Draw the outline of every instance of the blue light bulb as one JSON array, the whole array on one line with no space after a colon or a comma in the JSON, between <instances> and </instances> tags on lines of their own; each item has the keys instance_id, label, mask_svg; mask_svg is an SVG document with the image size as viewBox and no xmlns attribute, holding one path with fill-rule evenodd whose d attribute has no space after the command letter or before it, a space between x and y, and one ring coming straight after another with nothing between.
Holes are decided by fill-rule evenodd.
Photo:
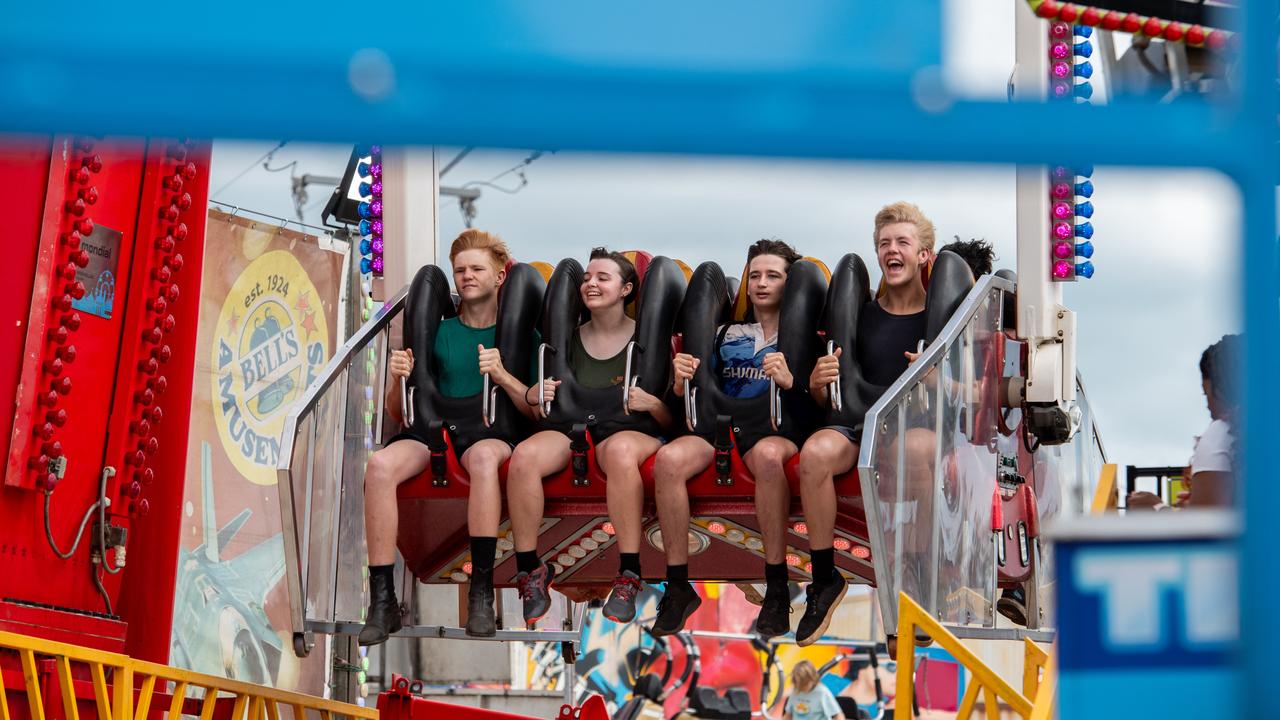
<instances>
[{"instance_id":1,"label":"blue light bulb","mask_svg":"<svg viewBox=\"0 0 1280 720\"><path fill-rule=\"evenodd\" d=\"M360 262L361 274L369 274L371 271L371 260L368 258L362 258Z\"/></svg>"},{"instance_id":2,"label":"blue light bulb","mask_svg":"<svg viewBox=\"0 0 1280 720\"><path fill-rule=\"evenodd\" d=\"M1093 48L1089 40L1084 40L1074 45L1074 54L1086 58L1091 56Z\"/></svg>"},{"instance_id":3,"label":"blue light bulb","mask_svg":"<svg viewBox=\"0 0 1280 720\"><path fill-rule=\"evenodd\" d=\"M1091 78L1093 74L1093 65L1088 61L1082 61L1074 66L1073 72L1076 77L1087 79Z\"/></svg>"},{"instance_id":4,"label":"blue light bulb","mask_svg":"<svg viewBox=\"0 0 1280 720\"><path fill-rule=\"evenodd\" d=\"M1075 97L1087 100L1091 98L1093 94L1093 89L1091 83L1087 82L1076 84L1073 90Z\"/></svg>"},{"instance_id":5,"label":"blue light bulb","mask_svg":"<svg viewBox=\"0 0 1280 720\"><path fill-rule=\"evenodd\" d=\"M371 183L367 182L361 182L358 189L359 193L362 197L369 197L372 193L372 188Z\"/></svg>"},{"instance_id":6,"label":"blue light bulb","mask_svg":"<svg viewBox=\"0 0 1280 720\"><path fill-rule=\"evenodd\" d=\"M1076 236L1087 240L1092 238L1094 231L1092 224L1089 222L1085 222L1075 226L1075 234Z\"/></svg>"},{"instance_id":7,"label":"blue light bulb","mask_svg":"<svg viewBox=\"0 0 1280 720\"><path fill-rule=\"evenodd\" d=\"M371 214L370 206L370 202L361 202L358 206L358 213L361 218L369 218Z\"/></svg>"},{"instance_id":8,"label":"blue light bulb","mask_svg":"<svg viewBox=\"0 0 1280 720\"><path fill-rule=\"evenodd\" d=\"M1073 29L1074 34L1078 37L1089 38L1093 33L1093 28L1085 25L1076 25Z\"/></svg>"},{"instance_id":9,"label":"blue light bulb","mask_svg":"<svg viewBox=\"0 0 1280 720\"><path fill-rule=\"evenodd\" d=\"M1087 198L1092 196L1094 189L1092 182L1088 180L1083 181L1075 184L1075 194Z\"/></svg>"},{"instance_id":10,"label":"blue light bulb","mask_svg":"<svg viewBox=\"0 0 1280 720\"><path fill-rule=\"evenodd\" d=\"M361 220L359 223L359 231L361 235L370 235L372 232L372 228L370 220Z\"/></svg>"},{"instance_id":11,"label":"blue light bulb","mask_svg":"<svg viewBox=\"0 0 1280 720\"><path fill-rule=\"evenodd\" d=\"M1076 273L1077 277L1091 278L1094 274L1095 269L1093 264L1087 260L1076 265Z\"/></svg>"},{"instance_id":12,"label":"blue light bulb","mask_svg":"<svg viewBox=\"0 0 1280 720\"><path fill-rule=\"evenodd\" d=\"M1077 243L1075 246L1076 255L1086 258L1092 258L1094 251L1094 246L1089 240L1081 243Z\"/></svg>"},{"instance_id":13,"label":"blue light bulb","mask_svg":"<svg viewBox=\"0 0 1280 720\"><path fill-rule=\"evenodd\" d=\"M372 249L370 240L366 238L361 240L359 247L361 255L369 255Z\"/></svg>"},{"instance_id":14,"label":"blue light bulb","mask_svg":"<svg viewBox=\"0 0 1280 720\"><path fill-rule=\"evenodd\" d=\"M357 171L360 177L368 177L370 170L370 164L365 162L360 162L357 167Z\"/></svg>"},{"instance_id":15,"label":"blue light bulb","mask_svg":"<svg viewBox=\"0 0 1280 720\"><path fill-rule=\"evenodd\" d=\"M1080 217L1091 218L1094 213L1094 207L1091 202L1086 201L1086 202L1075 204L1075 214Z\"/></svg>"},{"instance_id":16,"label":"blue light bulb","mask_svg":"<svg viewBox=\"0 0 1280 720\"><path fill-rule=\"evenodd\" d=\"M1095 168L1091 165L1083 165L1076 168L1075 171L1076 175L1081 177L1088 178L1093 174Z\"/></svg>"}]
</instances>

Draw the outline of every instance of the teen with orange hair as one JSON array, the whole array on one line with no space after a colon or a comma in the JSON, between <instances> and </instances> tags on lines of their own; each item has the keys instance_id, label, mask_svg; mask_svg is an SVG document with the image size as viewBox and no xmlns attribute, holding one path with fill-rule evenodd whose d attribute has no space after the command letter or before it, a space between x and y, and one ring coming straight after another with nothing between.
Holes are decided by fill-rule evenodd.
<instances>
[{"instance_id":1,"label":"teen with orange hair","mask_svg":"<svg viewBox=\"0 0 1280 720\"><path fill-rule=\"evenodd\" d=\"M457 316L440 321L433 349L440 393L447 397L467 397L481 393L485 373L526 416L532 413L524 398L528 386L506 368L495 345L499 290L505 280L510 251L498 235L470 228L453 240L449 255L459 304ZM406 431L394 437L368 460L365 472L365 522L370 572L370 607L359 640L362 645L378 644L402 627L399 606L395 595L393 573L398 520L396 487L426 470L431 454L424 439ZM496 629L492 575L501 513L500 466L511 456L513 442L489 437L464 446L455 442L455 451L469 476L468 525L473 567L469 594L467 635L492 637ZM392 350L390 375L401 381L411 375L415 360L411 350ZM401 399L393 381L387 395L387 410L398 419L402 417Z\"/></svg>"}]
</instances>

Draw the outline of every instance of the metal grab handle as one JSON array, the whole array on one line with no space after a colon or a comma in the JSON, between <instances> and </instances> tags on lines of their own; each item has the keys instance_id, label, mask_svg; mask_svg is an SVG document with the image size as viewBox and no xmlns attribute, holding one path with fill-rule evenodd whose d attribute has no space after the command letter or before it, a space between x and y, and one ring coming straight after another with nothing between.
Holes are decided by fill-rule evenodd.
<instances>
[{"instance_id":1,"label":"metal grab handle","mask_svg":"<svg viewBox=\"0 0 1280 720\"><path fill-rule=\"evenodd\" d=\"M770 378L769 393L769 406L771 429L778 432L782 425L782 401L781 392L773 378Z\"/></svg>"},{"instance_id":2,"label":"metal grab handle","mask_svg":"<svg viewBox=\"0 0 1280 720\"><path fill-rule=\"evenodd\" d=\"M838 413L842 411L843 403L841 389L841 379L838 373L836 377L828 386L830 406L833 411ZM827 354L830 355L834 354L836 346L834 341L828 339L827 346Z\"/></svg>"},{"instance_id":3,"label":"metal grab handle","mask_svg":"<svg viewBox=\"0 0 1280 720\"><path fill-rule=\"evenodd\" d=\"M630 391L638 381L638 377L633 378L632 373L633 356L637 346L636 341L631 341L626 345L623 390L623 404L624 414L630 415L630 407L629 403Z\"/></svg>"},{"instance_id":4,"label":"metal grab handle","mask_svg":"<svg viewBox=\"0 0 1280 720\"><path fill-rule=\"evenodd\" d=\"M691 379L686 378L683 382L686 423L687 429L691 432L695 432L698 421L696 399L696 388L692 388Z\"/></svg>"},{"instance_id":5,"label":"metal grab handle","mask_svg":"<svg viewBox=\"0 0 1280 720\"><path fill-rule=\"evenodd\" d=\"M496 420L497 392L498 388L492 386L490 374L484 372L483 377L482 402L482 418L485 428L491 427Z\"/></svg>"},{"instance_id":6,"label":"metal grab handle","mask_svg":"<svg viewBox=\"0 0 1280 720\"><path fill-rule=\"evenodd\" d=\"M546 398L545 385L546 380L545 371L545 355L548 350L554 355L557 351L545 342L539 345L538 359L539 403L542 409L544 418L550 415L551 409L551 401Z\"/></svg>"},{"instance_id":7,"label":"metal grab handle","mask_svg":"<svg viewBox=\"0 0 1280 720\"><path fill-rule=\"evenodd\" d=\"M409 386L409 378L406 376L400 378L400 392L402 407L402 418L401 423L403 428L410 428L414 423L415 415L412 401L414 388Z\"/></svg>"}]
</instances>

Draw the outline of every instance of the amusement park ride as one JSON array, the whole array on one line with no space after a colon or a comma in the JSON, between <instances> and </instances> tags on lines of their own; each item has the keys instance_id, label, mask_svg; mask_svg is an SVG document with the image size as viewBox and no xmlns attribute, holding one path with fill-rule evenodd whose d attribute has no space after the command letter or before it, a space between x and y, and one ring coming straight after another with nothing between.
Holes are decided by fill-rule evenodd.
<instances>
[{"instance_id":1,"label":"amusement park ride","mask_svg":"<svg viewBox=\"0 0 1280 720\"><path fill-rule=\"evenodd\" d=\"M181 139L136 140L81 134L7 136L0 147L0 181L11 212L0 321L0 395L14 397L0 505L7 525L0 542L0 695L5 717L174 714L277 720L279 707L372 717L371 711L164 668L170 647L202 267L211 142ZM773 392L749 402L727 399L704 371L685 392L684 424L717 439L714 466L691 481L690 577L713 582L750 582L759 572L763 549L753 505L753 482L734 446L732 425L748 422L777 426L815 415L864 428L856 470L837 478L836 565L849 582L875 586L886 629L933 623L954 637L1049 642L1059 628L1052 547L1040 537L1042 523L1085 512L1105 460L1075 363L1075 314L1062 303L1063 284L1092 276L1091 169L1077 165L1019 166L1017 190L1017 271L974 278L960 259L944 252L930 265L927 346L905 374L887 390L866 384L852 352L844 354L830 408L785 403ZM317 632L352 636L362 623L364 574L362 468L373 449L394 430L382 411L388 350L403 344L428 358L435 324L456 312L442 271L428 265L403 289L371 283L379 307L348 337L287 416L277 472L294 653L311 653ZM599 598L619 561L589 427L598 422L630 423L622 392L599 418L580 408L600 405L573 382L565 347L578 314L578 263L524 258L511 266L500 303L498 338L504 355L566 382L549 409L551 420L573 429L574 455L570 468L545 480L546 515L537 554L557 567L557 588L577 604ZM1095 63L1106 77L1114 68L1113 33L1166 47L1170 71L1186 74L1237 45L1202 4L1171 2L1169 19L1127 11L1151 3L1110 0L1091 6L1034 0L1018 4L1017 67L1010 85L1015 108L1043 99L1036 118L1076 112L1091 95ZM454 456L442 421L514 425L519 416L501 392L444 405L425 362L404 386L408 423L432 440L429 470L399 488L404 582L464 585L471 570L465 524L468 478ZM628 380L656 393L667 384L672 351L706 352L720 323L746 311L745 291L726 277L733 269L638 251L637 339L628 350ZM858 307L874 293L863 260L851 252L829 266L814 257L796 263L787 284L781 342L802 369L815 336L837 347L853 347ZM407 195L385 182L380 147L353 163L363 271L377 278L387 269L384 248L407 239L383 234L382 203L406 202ZM809 579L807 541L793 461L787 561L793 581ZM912 429L929 429L937 438L931 485L913 485L903 447ZM500 629L496 639L558 641L569 660L579 639L580 605L561 628ZM1017 587L1027 594L1027 627L1011 628L995 620L1001 593ZM380 698L382 712L420 714L406 680ZM513 548L503 523L494 578L507 586L515 573ZM662 537L648 505L643 564L661 566ZM464 638L461 627L421 625L410 614L403 636ZM129 126L127 114L103 116L102 128L146 132L156 125ZM8 129L48 133L50 116L37 114L32 126L5 120ZM234 616L235 603L206 597L209 613ZM536 321L546 345L513 340ZM1004 159L1044 162L1052 153L1038 149ZM652 460L641 470L652 500Z\"/></svg>"}]
</instances>

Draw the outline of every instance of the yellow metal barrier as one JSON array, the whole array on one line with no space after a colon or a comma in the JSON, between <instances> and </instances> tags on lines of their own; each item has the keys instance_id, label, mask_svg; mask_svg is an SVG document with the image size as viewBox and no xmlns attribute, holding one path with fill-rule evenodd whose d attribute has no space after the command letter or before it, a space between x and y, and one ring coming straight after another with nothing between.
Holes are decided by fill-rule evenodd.
<instances>
[{"instance_id":1,"label":"yellow metal barrier","mask_svg":"<svg viewBox=\"0 0 1280 720\"><path fill-rule=\"evenodd\" d=\"M907 595L900 593L897 657L898 666L896 695L898 707L907 707L914 696L915 639L918 629L952 655L972 675L956 715L957 720L965 720L971 716L978 701L982 699L989 720L999 720L1001 702L1019 716L1032 720L1047 720L1051 717L1056 684L1053 674L1053 660L1051 655L1028 640L1024 651L1025 661L1022 693L1017 691L983 662L965 645Z\"/></svg>"},{"instance_id":2,"label":"yellow metal barrier","mask_svg":"<svg viewBox=\"0 0 1280 720\"><path fill-rule=\"evenodd\" d=\"M0 631L0 649L16 652L23 671L25 696L32 720L46 720L37 659L49 658L54 661L64 717L68 720L79 720L79 709L73 683L76 678L72 668L84 667L93 687L96 717L102 720L146 720L157 692L171 696L165 720L180 720L189 694L200 703L199 720L211 720L219 699L233 704L229 720L280 720L280 706L291 708L294 720L305 720L309 710L323 720L342 718L378 720L377 710L194 672L134 659L124 655ZM11 716L3 674L0 674L0 720L10 720Z\"/></svg>"},{"instance_id":3,"label":"yellow metal barrier","mask_svg":"<svg viewBox=\"0 0 1280 720\"><path fill-rule=\"evenodd\" d=\"M1114 464L1105 464L1103 468L1092 500L1091 511L1093 515L1116 511L1118 507L1118 486L1117 482L1118 466Z\"/></svg>"}]
</instances>

